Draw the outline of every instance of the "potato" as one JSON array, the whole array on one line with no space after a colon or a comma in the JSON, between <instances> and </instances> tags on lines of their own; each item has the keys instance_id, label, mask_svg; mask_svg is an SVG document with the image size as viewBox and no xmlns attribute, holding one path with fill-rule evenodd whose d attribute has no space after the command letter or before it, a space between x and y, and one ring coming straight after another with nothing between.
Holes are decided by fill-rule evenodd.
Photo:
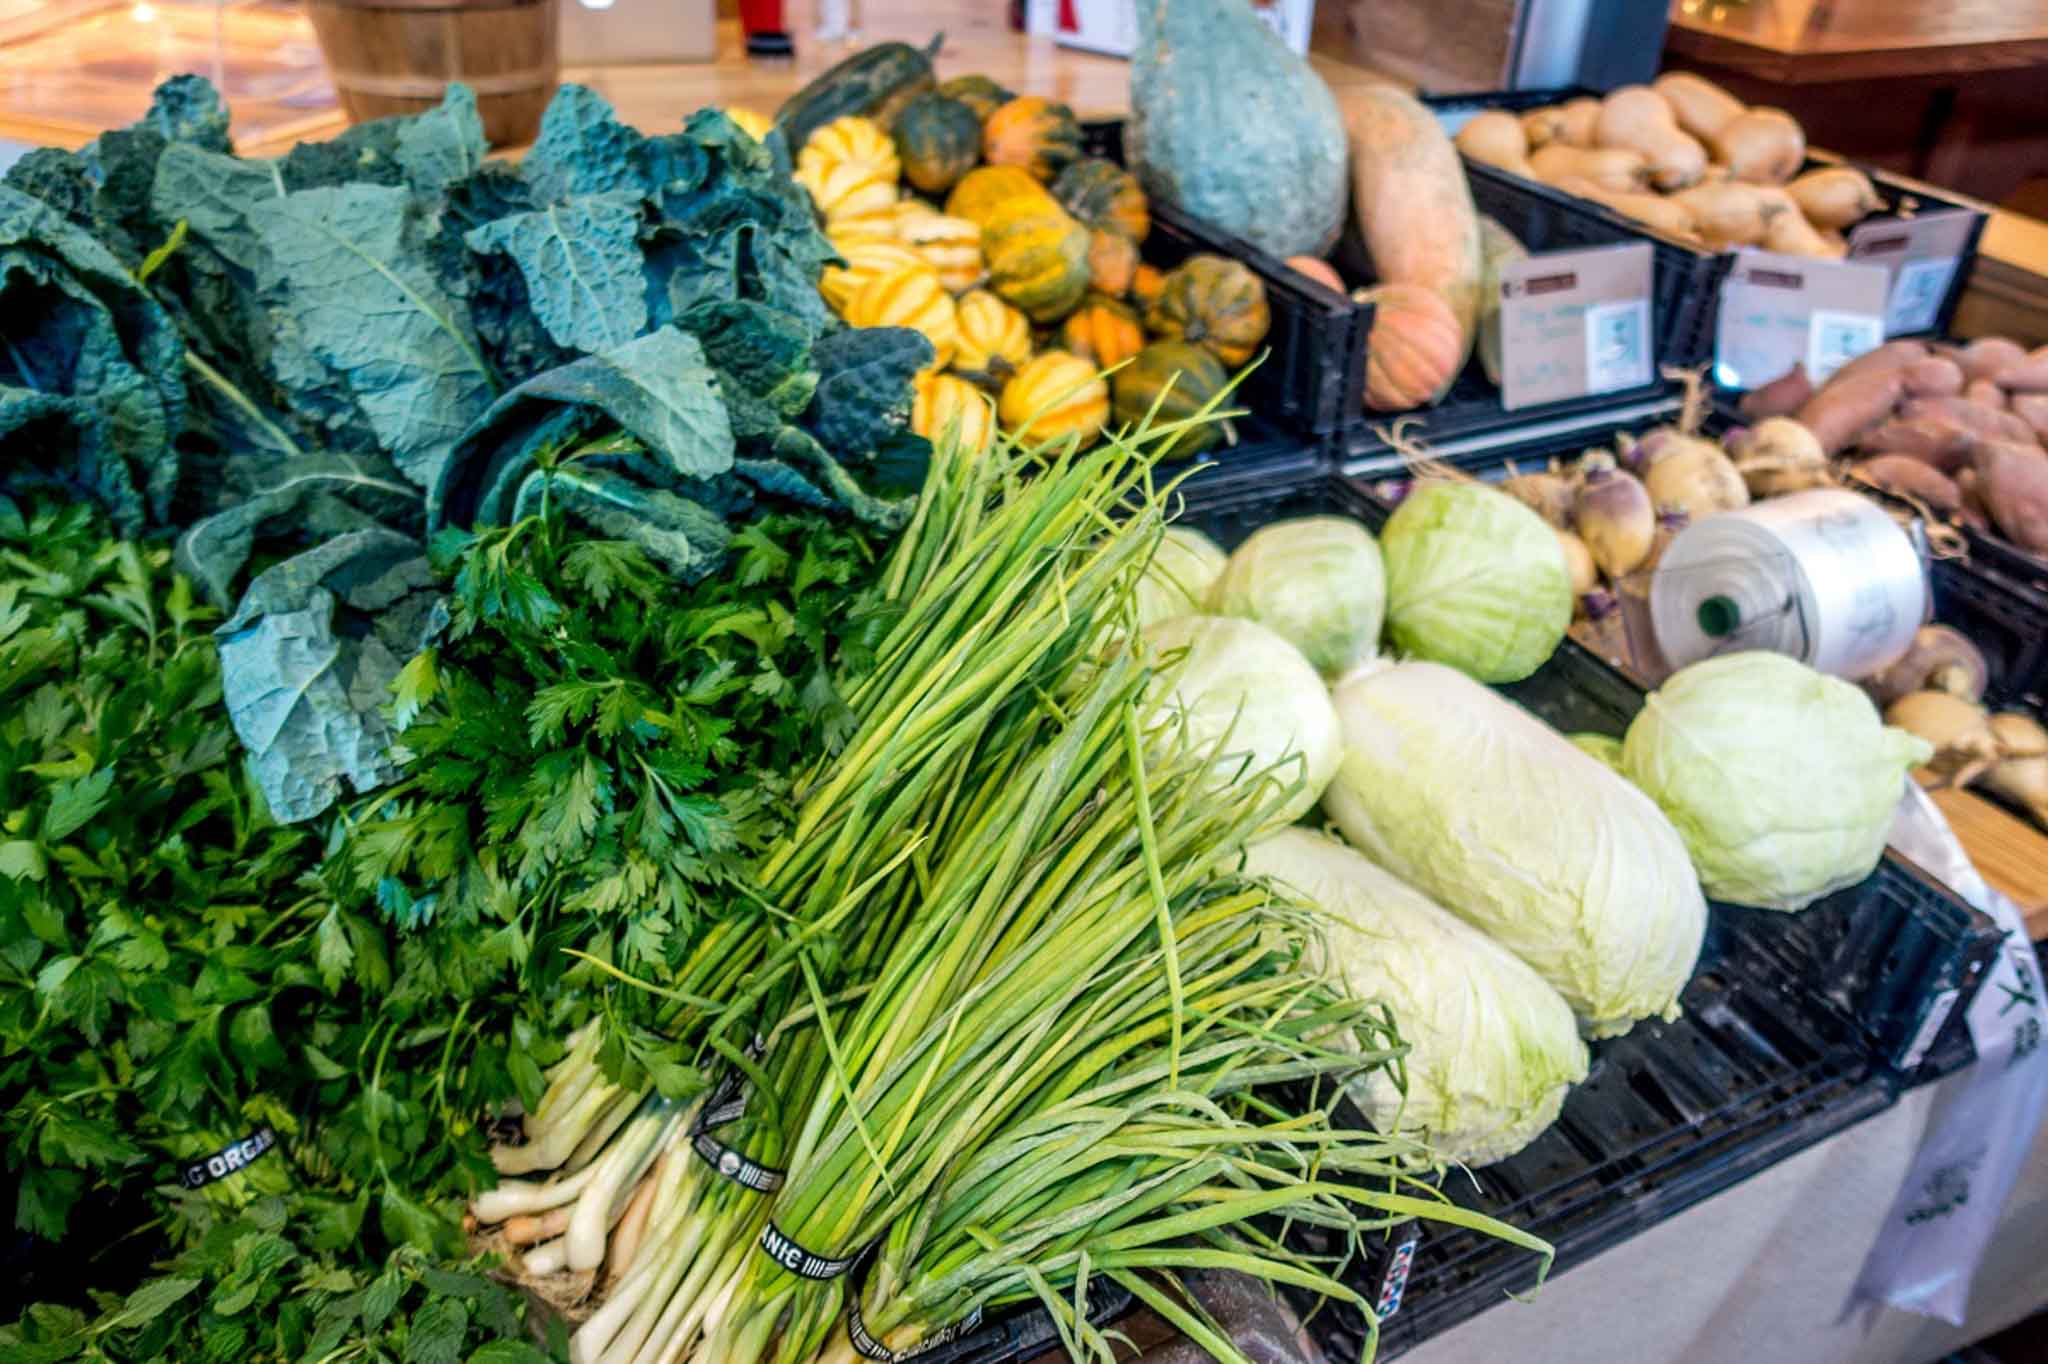
<instances>
[{"instance_id":1,"label":"potato","mask_svg":"<svg viewBox=\"0 0 2048 1364\"><path fill-rule=\"evenodd\" d=\"M1681 129L1704 142L1714 137L1729 123L1747 111L1745 104L1711 81L1687 72L1668 72L1657 77L1651 87L1667 101Z\"/></svg>"},{"instance_id":2,"label":"potato","mask_svg":"<svg viewBox=\"0 0 2048 1364\"><path fill-rule=\"evenodd\" d=\"M1670 104L1657 91L1646 86L1625 86L1609 94L1602 103L1595 134L1596 143L1603 148L1621 148L1641 153L1649 165L1651 182L1659 190L1669 192L1687 188L1700 182L1708 165L1705 146L1678 126Z\"/></svg>"},{"instance_id":3,"label":"potato","mask_svg":"<svg viewBox=\"0 0 2048 1364\"><path fill-rule=\"evenodd\" d=\"M1731 183L1710 185L1700 184L1671 196L1673 202L1682 204L1693 214L1699 235L1715 250L1757 245L1763 242L1772 220L1784 211L1781 206L1770 202L1753 186Z\"/></svg>"},{"instance_id":4,"label":"potato","mask_svg":"<svg viewBox=\"0 0 2048 1364\"><path fill-rule=\"evenodd\" d=\"M1783 185L1799 172L1805 158L1805 139L1802 127L1792 116L1779 109L1753 108L1724 127L1711 142L1715 159L1729 166L1734 179L1751 183Z\"/></svg>"},{"instance_id":5,"label":"potato","mask_svg":"<svg viewBox=\"0 0 2048 1364\"><path fill-rule=\"evenodd\" d=\"M1582 149L1553 144L1532 154L1529 161L1538 178L1553 184L1568 178L1582 179L1613 193L1639 193L1648 182L1648 167L1640 153L1621 149Z\"/></svg>"},{"instance_id":6,"label":"potato","mask_svg":"<svg viewBox=\"0 0 2048 1364\"><path fill-rule=\"evenodd\" d=\"M1565 177L1551 183L1556 188L1591 200L1687 244L1701 244L1696 222L1689 208L1675 200L1650 193L1624 193L1611 191L1582 178Z\"/></svg>"},{"instance_id":7,"label":"potato","mask_svg":"<svg viewBox=\"0 0 2048 1364\"><path fill-rule=\"evenodd\" d=\"M1528 161L1529 144L1521 121L1512 114L1494 109L1474 115L1457 134L1455 142L1460 152L1475 161L1494 166L1526 178L1537 178Z\"/></svg>"},{"instance_id":8,"label":"potato","mask_svg":"<svg viewBox=\"0 0 2048 1364\"><path fill-rule=\"evenodd\" d=\"M1846 253L1846 244L1823 237L1799 212L1779 212L1770 221L1762 243L1765 249L1778 253L1824 259L1841 259Z\"/></svg>"},{"instance_id":9,"label":"potato","mask_svg":"<svg viewBox=\"0 0 2048 1364\"><path fill-rule=\"evenodd\" d=\"M1786 187L1806 217L1817 229L1838 230L1851 226L1884 207L1884 202L1867 175L1851 167L1830 167L1801 174Z\"/></svg>"}]
</instances>

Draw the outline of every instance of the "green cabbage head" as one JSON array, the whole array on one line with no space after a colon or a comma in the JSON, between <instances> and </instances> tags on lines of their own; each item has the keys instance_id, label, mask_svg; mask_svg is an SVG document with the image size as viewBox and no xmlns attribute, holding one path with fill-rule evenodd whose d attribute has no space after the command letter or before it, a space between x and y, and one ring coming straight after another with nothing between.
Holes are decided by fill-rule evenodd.
<instances>
[{"instance_id":1,"label":"green cabbage head","mask_svg":"<svg viewBox=\"0 0 2048 1364\"><path fill-rule=\"evenodd\" d=\"M1212 595L1211 609L1217 613L1257 621L1289 641L1327 678L1336 678L1375 655L1385 612L1386 587L1380 552L1369 532L1355 520L1340 516L1314 516L1273 523L1258 530L1233 551Z\"/></svg>"},{"instance_id":2,"label":"green cabbage head","mask_svg":"<svg viewBox=\"0 0 2048 1364\"><path fill-rule=\"evenodd\" d=\"M1586 1078L1589 1057L1569 1006L1560 994L1508 950L1346 845L1321 833L1298 827L1283 830L1248 849L1247 870L1285 886L1323 912L1328 962L1352 995L1389 1004L1402 1040L1408 1045L1406 1102L1386 1068L1375 1068L1349 1084L1352 1095L1379 1131L1417 1136L1447 1158L1479 1166L1516 1154L1555 1120L1570 1086Z\"/></svg>"},{"instance_id":3,"label":"green cabbage head","mask_svg":"<svg viewBox=\"0 0 2048 1364\"><path fill-rule=\"evenodd\" d=\"M1337 718L1321 678L1292 645L1257 623L1225 617L1183 616L1155 624L1141 637L1147 657L1161 665L1164 708L1171 716L1184 717L1185 740L1206 747L1225 739L1213 769L1218 787L1230 787L1265 775L1295 787L1272 824L1291 823L1315 805L1342 756Z\"/></svg>"},{"instance_id":4,"label":"green cabbage head","mask_svg":"<svg viewBox=\"0 0 2048 1364\"><path fill-rule=\"evenodd\" d=\"M1388 634L1391 645L1400 655L1447 664L1483 682L1502 683L1520 680L1535 672L1554 652L1570 624L1574 599L1562 548L1554 531L1533 511L1499 489L1475 483L1430 480L1419 483L1383 526L1380 543L1386 570Z\"/></svg>"},{"instance_id":5,"label":"green cabbage head","mask_svg":"<svg viewBox=\"0 0 2048 1364\"><path fill-rule=\"evenodd\" d=\"M1562 994L1594 1037L1619 1035L1642 1017L1674 1018L1705 936L1706 905L1683 842L1669 820L1644 793L1517 705L1448 666L1413 661L1361 668L1334 691L1345 751L1341 767L1323 796L1324 809L1355 847L1512 951Z\"/></svg>"},{"instance_id":6,"label":"green cabbage head","mask_svg":"<svg viewBox=\"0 0 2048 1364\"><path fill-rule=\"evenodd\" d=\"M1720 656L1683 668L1652 693L1626 734L1624 759L1627 775L1662 807L1683 837L1708 895L1728 903L1792 911L1868 877L1882 855L1908 771L1932 757L1930 744L1884 723L1863 690L1777 653L1753 651Z\"/></svg>"},{"instance_id":7,"label":"green cabbage head","mask_svg":"<svg viewBox=\"0 0 2048 1364\"><path fill-rule=\"evenodd\" d=\"M1224 551L1203 533L1191 528L1176 526L1167 528L1135 590L1135 609L1139 630L1175 616L1202 613L1228 560Z\"/></svg>"}]
</instances>

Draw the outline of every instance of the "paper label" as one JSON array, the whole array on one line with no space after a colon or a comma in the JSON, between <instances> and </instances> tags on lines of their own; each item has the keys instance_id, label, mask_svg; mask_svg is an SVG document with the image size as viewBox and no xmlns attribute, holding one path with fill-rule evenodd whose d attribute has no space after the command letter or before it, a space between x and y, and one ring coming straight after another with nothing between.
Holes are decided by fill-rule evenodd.
<instances>
[{"instance_id":1,"label":"paper label","mask_svg":"<svg viewBox=\"0 0 2048 1364\"><path fill-rule=\"evenodd\" d=\"M1959 996L1959 991L1952 988L1940 992L1929 1001L1919 1027L1897 1062L1897 1067L1901 1072L1909 1074L1918 1068L1937 1039Z\"/></svg>"},{"instance_id":2,"label":"paper label","mask_svg":"<svg viewBox=\"0 0 2048 1364\"><path fill-rule=\"evenodd\" d=\"M1805 364L1817 384L1853 357L1876 347L1882 341L1889 280L1885 269L1872 265L1821 260L1742 249L1722 291L1719 308L1715 378L1724 388L1755 389L1789 372L1795 364Z\"/></svg>"},{"instance_id":3,"label":"paper label","mask_svg":"<svg viewBox=\"0 0 2048 1364\"><path fill-rule=\"evenodd\" d=\"M1848 233L1848 260L1885 267L1890 281L1885 320L1887 336L1926 331L1938 326L1941 308L1959 271L1977 215L1969 209L1936 209L1910 218L1881 218L1860 223Z\"/></svg>"},{"instance_id":4,"label":"paper label","mask_svg":"<svg viewBox=\"0 0 2048 1364\"><path fill-rule=\"evenodd\" d=\"M1500 274L1503 404L1507 410L1644 386L1655 378L1650 297L1654 253L1647 242L1535 255L1505 266Z\"/></svg>"}]
</instances>

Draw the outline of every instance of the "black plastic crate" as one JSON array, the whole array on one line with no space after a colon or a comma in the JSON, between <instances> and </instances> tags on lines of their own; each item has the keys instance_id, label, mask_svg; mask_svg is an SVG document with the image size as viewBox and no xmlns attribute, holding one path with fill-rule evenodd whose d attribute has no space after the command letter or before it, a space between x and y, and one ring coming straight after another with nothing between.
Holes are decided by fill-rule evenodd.
<instances>
[{"instance_id":1,"label":"black plastic crate","mask_svg":"<svg viewBox=\"0 0 2048 1364\"><path fill-rule=\"evenodd\" d=\"M1141 251L1146 262L1169 270L1194 253L1223 255L1245 264L1264 284L1271 317L1265 357L1240 388L1243 404L1287 433L1319 446L1357 416L1365 364L1365 342L1373 311L1301 275L1249 243L1193 219L1167 204L1151 204L1152 230ZM1083 123L1084 143L1089 154L1123 164L1122 120Z\"/></svg>"},{"instance_id":2,"label":"black plastic crate","mask_svg":"<svg viewBox=\"0 0 2048 1364\"><path fill-rule=\"evenodd\" d=\"M1638 233L1658 241L1660 266L1667 250L1693 257L1704 265L1692 277L1708 293L1684 312L1693 359L1674 363L1697 363L1711 357L1714 349L1720 288L1733 265L1734 253L1715 253L1674 240L1657 230L1597 204L1469 159L1465 163L1476 190L1481 179L1585 216L1634 225ZM1856 166L1868 176L1887 207L1863 222L1902 219L1928 209L1963 209L1975 215L1967 243L1930 334L1945 334L1966 288L1989 212L1981 205L1867 166ZM1600 92L1583 86L1550 89L1479 92L1426 96L1423 102L1444 117L1493 109L1519 113L1581 97L1600 97ZM1833 155L1810 153L1802 170L1853 164Z\"/></svg>"}]
</instances>

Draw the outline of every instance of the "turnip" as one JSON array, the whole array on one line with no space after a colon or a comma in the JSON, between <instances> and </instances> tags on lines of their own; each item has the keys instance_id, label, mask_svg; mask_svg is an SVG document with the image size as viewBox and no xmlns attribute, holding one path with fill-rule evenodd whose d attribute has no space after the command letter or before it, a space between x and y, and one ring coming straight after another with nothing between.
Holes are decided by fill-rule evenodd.
<instances>
[{"instance_id":1,"label":"turnip","mask_svg":"<svg viewBox=\"0 0 2048 1364\"><path fill-rule=\"evenodd\" d=\"M1989 676L1984 656L1967 636L1951 626L1935 624L1921 627L1905 655L1865 684L1881 708L1889 706L1907 695L1924 690L1939 691L1974 703L1981 700Z\"/></svg>"},{"instance_id":2,"label":"turnip","mask_svg":"<svg viewBox=\"0 0 2048 1364\"><path fill-rule=\"evenodd\" d=\"M2001 756L1983 777L1983 785L2020 805L2038 822L2048 827L2048 732L2030 715L2008 711L1991 717L1990 726Z\"/></svg>"},{"instance_id":3,"label":"turnip","mask_svg":"<svg viewBox=\"0 0 2048 1364\"><path fill-rule=\"evenodd\" d=\"M1727 448L1752 497L1764 498L1833 485L1828 457L1809 429L1789 417L1772 417L1759 422L1755 428L1728 438Z\"/></svg>"},{"instance_id":4,"label":"turnip","mask_svg":"<svg viewBox=\"0 0 2048 1364\"><path fill-rule=\"evenodd\" d=\"M1636 569L1649 553L1656 528L1655 510L1648 492L1633 475L1618 468L1612 455L1598 451L1587 454L1578 464L1578 484L1572 521L1598 569L1610 580L1617 580Z\"/></svg>"},{"instance_id":5,"label":"turnip","mask_svg":"<svg viewBox=\"0 0 2048 1364\"><path fill-rule=\"evenodd\" d=\"M1658 513L1677 512L1692 522L1718 512L1739 509L1751 500L1742 476L1720 446L1709 440L1673 431L1670 438L1659 442L1639 467L1644 487Z\"/></svg>"},{"instance_id":6,"label":"turnip","mask_svg":"<svg viewBox=\"0 0 2048 1364\"><path fill-rule=\"evenodd\" d=\"M1501 489L1533 510L1555 529L1566 530L1571 527L1575 496L1573 487L1569 480L1549 471L1525 474L1515 473L1500 484Z\"/></svg>"},{"instance_id":7,"label":"turnip","mask_svg":"<svg viewBox=\"0 0 2048 1364\"><path fill-rule=\"evenodd\" d=\"M1593 556L1585 541L1577 534L1568 530L1557 530L1556 534L1563 552L1574 599L1581 600L1599 586L1599 572Z\"/></svg>"},{"instance_id":8,"label":"turnip","mask_svg":"<svg viewBox=\"0 0 2048 1364\"><path fill-rule=\"evenodd\" d=\"M1917 691L1900 698L1884 711L1885 722L1914 734L1932 744L1936 753L1923 768L1947 785L1965 786L1999 760L1999 746L1984 708L1972 700L1943 691Z\"/></svg>"}]
</instances>

